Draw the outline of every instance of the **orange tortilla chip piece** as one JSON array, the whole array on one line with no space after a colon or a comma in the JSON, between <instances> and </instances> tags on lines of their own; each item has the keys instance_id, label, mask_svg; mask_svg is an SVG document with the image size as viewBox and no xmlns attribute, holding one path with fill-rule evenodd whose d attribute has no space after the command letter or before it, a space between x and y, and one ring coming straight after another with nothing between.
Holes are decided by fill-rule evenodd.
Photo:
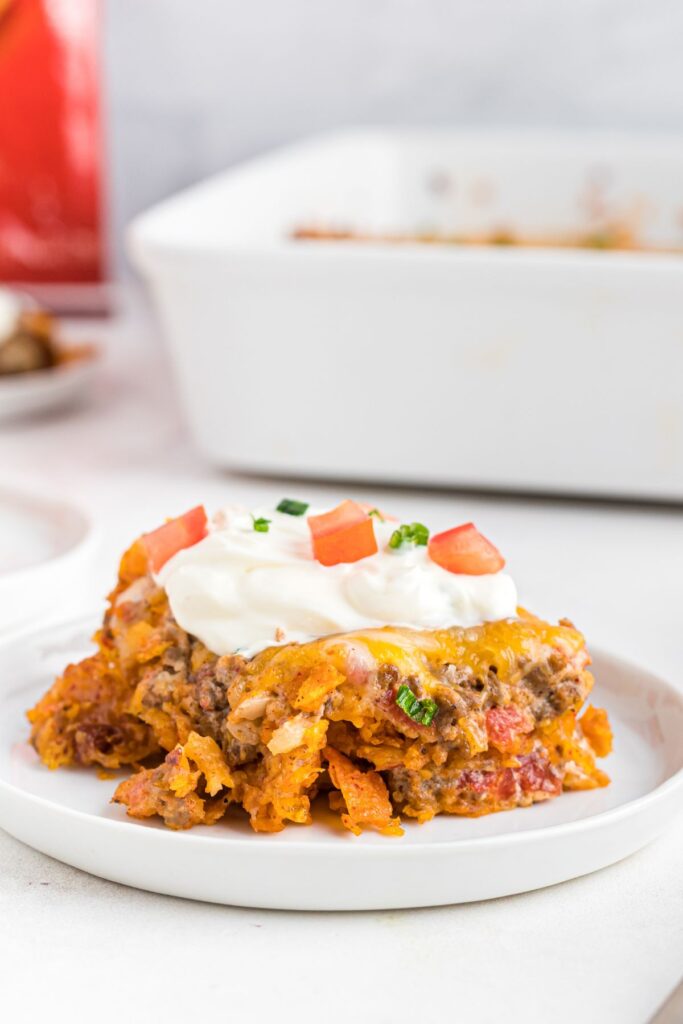
<instances>
[{"instance_id":1,"label":"orange tortilla chip piece","mask_svg":"<svg viewBox=\"0 0 683 1024\"><path fill-rule=\"evenodd\" d=\"M458 718L458 723L464 734L468 744L470 756L473 756L477 754L488 750L488 738L485 715L481 712L477 713L472 713L467 717Z\"/></svg>"},{"instance_id":2,"label":"orange tortilla chip piece","mask_svg":"<svg viewBox=\"0 0 683 1024\"><path fill-rule=\"evenodd\" d=\"M601 708L589 706L585 711L579 722L582 732L595 754L600 757L606 756L612 751L613 743L613 735L606 711Z\"/></svg>"},{"instance_id":3,"label":"orange tortilla chip piece","mask_svg":"<svg viewBox=\"0 0 683 1024\"><path fill-rule=\"evenodd\" d=\"M588 741L577 727L576 716L573 711L567 711L539 730L551 762L558 762L564 765L563 789L568 790L585 790L607 786L610 781L609 776L595 765L595 753Z\"/></svg>"},{"instance_id":4,"label":"orange tortilla chip piece","mask_svg":"<svg viewBox=\"0 0 683 1024\"><path fill-rule=\"evenodd\" d=\"M148 558L146 549L141 538L135 541L124 553L120 561L117 586L109 596L110 600L126 588L137 579L146 575L148 571Z\"/></svg>"},{"instance_id":5,"label":"orange tortilla chip piece","mask_svg":"<svg viewBox=\"0 0 683 1024\"><path fill-rule=\"evenodd\" d=\"M179 830L192 827L205 821L204 802L196 792L189 791L180 796L173 792L166 782L166 764L154 769L143 769L118 785L111 802L126 804L128 816L139 818L147 818L159 815L168 827ZM179 782L180 773L176 771L175 780L177 786Z\"/></svg>"},{"instance_id":6,"label":"orange tortilla chip piece","mask_svg":"<svg viewBox=\"0 0 683 1024\"><path fill-rule=\"evenodd\" d=\"M128 711L129 685L115 666L111 666L103 653L98 653L76 664L70 664L45 695L27 714L31 727L31 742L46 765L52 769L67 765L98 765L108 770L143 759L158 748L150 728Z\"/></svg>"},{"instance_id":7,"label":"orange tortilla chip piece","mask_svg":"<svg viewBox=\"0 0 683 1024\"><path fill-rule=\"evenodd\" d=\"M133 817L150 817L156 815L162 817L166 825L174 829L184 829L200 823L212 824L224 814L229 802L229 793L211 800L205 797L215 797L222 789L232 787L233 780L220 749L213 739L191 732L185 745L178 744L167 754L163 763L154 769L143 769L119 785L112 801L126 805L128 814Z\"/></svg>"},{"instance_id":8,"label":"orange tortilla chip piece","mask_svg":"<svg viewBox=\"0 0 683 1024\"><path fill-rule=\"evenodd\" d=\"M136 694L131 705L131 712L138 715L140 719L149 725L159 745L166 751L172 750L180 740L175 722L172 716L160 708L145 708L138 699Z\"/></svg>"},{"instance_id":9,"label":"orange tortilla chip piece","mask_svg":"<svg viewBox=\"0 0 683 1024\"><path fill-rule=\"evenodd\" d=\"M366 827L372 827L386 835L402 835L403 831L400 826L400 819L392 816L392 808L386 786L380 775L376 771L364 772L358 768L344 755L329 746L324 751L332 784L340 791L346 806L346 813L342 813L342 821L345 827L357 835Z\"/></svg>"},{"instance_id":10,"label":"orange tortilla chip piece","mask_svg":"<svg viewBox=\"0 0 683 1024\"><path fill-rule=\"evenodd\" d=\"M327 696L337 688L345 679L340 672L329 663L322 663L315 667L302 683L293 702L293 706L301 711L315 713Z\"/></svg>"},{"instance_id":11,"label":"orange tortilla chip piece","mask_svg":"<svg viewBox=\"0 0 683 1024\"><path fill-rule=\"evenodd\" d=\"M194 731L189 734L188 739L183 748L184 755L194 762L199 770L204 775L207 794L214 796L223 788L232 788L233 780L222 752L215 741L210 737L201 735Z\"/></svg>"},{"instance_id":12,"label":"orange tortilla chip piece","mask_svg":"<svg viewBox=\"0 0 683 1024\"><path fill-rule=\"evenodd\" d=\"M235 796L250 816L251 827L257 832L276 832L282 830L285 820L301 824L311 824L310 802L318 777L323 770L321 763L321 751L325 744L328 722L321 719L304 730L302 743L290 751L270 756L256 764L235 772L236 787Z\"/></svg>"}]
</instances>

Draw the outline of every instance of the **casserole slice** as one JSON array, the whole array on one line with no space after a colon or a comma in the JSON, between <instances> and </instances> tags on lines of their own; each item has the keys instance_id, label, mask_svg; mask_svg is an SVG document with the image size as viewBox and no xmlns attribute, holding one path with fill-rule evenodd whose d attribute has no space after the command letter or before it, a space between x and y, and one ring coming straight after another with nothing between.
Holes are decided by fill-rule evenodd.
<instances>
[{"instance_id":1,"label":"casserole slice","mask_svg":"<svg viewBox=\"0 0 683 1024\"><path fill-rule=\"evenodd\" d=\"M565 790L599 788L610 781L595 761L611 750L611 733L605 711L585 706L594 682L583 637L567 619L554 626L518 608L505 617L464 625L424 627L373 624L291 640L292 628L275 627L272 643L255 651L214 650L204 641L234 623L246 632L273 597L265 585L274 569L273 544L281 544L280 583L289 583L292 607L305 601L299 590L301 573L326 589L306 621L348 593L356 603L338 614L354 617L361 600L400 602L407 593L416 616L439 616L423 596L473 594L501 587L499 553L469 524L414 544L417 524L396 525L357 506L320 525L314 516L283 528L287 542L272 537L263 557L257 533L276 533L277 516L251 516L253 537L234 525L209 525L201 514L172 521L173 532L141 538L125 553L97 641L97 654L69 667L29 714L32 742L47 766L82 765L108 770L130 765L135 769L113 794L133 818L157 816L175 830L218 821L231 804L244 808L256 832L276 832L288 823L309 824L312 801L321 794L351 832L372 828L387 834L401 834L401 817L424 822L441 813L474 816L521 807L558 796ZM215 610L225 598L226 582L249 585L232 616ZM353 561L321 565L315 551L350 553L364 551ZM259 573L257 610L240 625ZM453 558L461 571L448 578ZM308 548L298 543L310 531Z\"/></svg>"}]
</instances>

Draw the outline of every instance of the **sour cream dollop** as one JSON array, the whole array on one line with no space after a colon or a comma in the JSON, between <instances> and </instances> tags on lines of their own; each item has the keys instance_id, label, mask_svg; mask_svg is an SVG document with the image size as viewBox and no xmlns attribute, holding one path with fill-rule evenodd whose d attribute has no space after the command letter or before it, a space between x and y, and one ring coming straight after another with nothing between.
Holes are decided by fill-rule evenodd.
<instances>
[{"instance_id":1,"label":"sour cream dollop","mask_svg":"<svg viewBox=\"0 0 683 1024\"><path fill-rule=\"evenodd\" d=\"M387 544L397 524L374 520L379 552L355 563L324 567L313 558L307 516L319 512L310 508L305 516L293 516L268 509L249 511L231 506L216 516L206 539L170 558L158 575L177 623L218 655L238 652L248 656L274 644L309 641L328 634L394 625L418 629L470 626L516 616L517 594L513 580L505 573L475 576L450 573L431 560L426 546L406 546L394 551ZM270 519L268 533L254 530L254 518Z\"/></svg>"}]
</instances>

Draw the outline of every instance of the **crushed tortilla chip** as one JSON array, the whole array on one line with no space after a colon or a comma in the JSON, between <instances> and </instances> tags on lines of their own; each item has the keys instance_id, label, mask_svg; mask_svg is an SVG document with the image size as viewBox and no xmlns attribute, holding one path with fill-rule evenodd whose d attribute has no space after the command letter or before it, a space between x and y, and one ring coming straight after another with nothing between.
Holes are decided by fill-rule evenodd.
<instances>
[{"instance_id":1,"label":"crushed tortilla chip","mask_svg":"<svg viewBox=\"0 0 683 1024\"><path fill-rule=\"evenodd\" d=\"M231 787L233 781L222 754L215 741L192 731L185 746L179 744L170 751L161 765L152 769L143 769L119 785L112 801L126 805L128 814L133 817L145 817L160 816L168 826L174 829L184 829L200 823L212 824L224 814L229 802L229 794L215 800L207 800L205 796L214 797L223 789Z\"/></svg>"},{"instance_id":2,"label":"crushed tortilla chip","mask_svg":"<svg viewBox=\"0 0 683 1024\"><path fill-rule=\"evenodd\" d=\"M318 710L329 694L335 690L344 680L342 674L331 664L327 662L321 662L307 676L300 686L297 694L293 701L293 706L302 712L314 712Z\"/></svg>"},{"instance_id":3,"label":"crushed tortilla chip","mask_svg":"<svg viewBox=\"0 0 683 1024\"><path fill-rule=\"evenodd\" d=\"M324 751L332 784L341 792L347 811L342 814L342 823L356 835L360 834L364 827L372 827L386 835L403 835L403 830L400 826L400 818L392 816L392 807L386 786L381 776L376 771L364 772L358 768L344 755L329 746Z\"/></svg>"},{"instance_id":4,"label":"crushed tortilla chip","mask_svg":"<svg viewBox=\"0 0 683 1024\"><path fill-rule=\"evenodd\" d=\"M611 753L613 744L613 734L605 709L588 706L578 723L584 736L597 756L604 757Z\"/></svg>"}]
</instances>

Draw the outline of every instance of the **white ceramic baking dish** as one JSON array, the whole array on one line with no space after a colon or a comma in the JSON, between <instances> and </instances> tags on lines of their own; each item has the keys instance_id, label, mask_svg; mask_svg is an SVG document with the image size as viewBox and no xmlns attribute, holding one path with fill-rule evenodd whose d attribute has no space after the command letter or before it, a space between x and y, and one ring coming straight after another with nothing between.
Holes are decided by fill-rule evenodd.
<instances>
[{"instance_id":1,"label":"white ceramic baking dish","mask_svg":"<svg viewBox=\"0 0 683 1024\"><path fill-rule=\"evenodd\" d=\"M533 236L592 230L602 216L631 225L645 245L675 246L683 244L683 143L655 137L361 130L339 133L287 148L238 167L156 206L133 224L130 235L132 257L151 285L171 351L186 412L198 446L215 464L248 471L343 479L683 500L683 257L670 253L597 251L580 249L292 241L291 232L302 225L341 226L374 232L424 231L474 233L502 228Z\"/></svg>"}]
</instances>

